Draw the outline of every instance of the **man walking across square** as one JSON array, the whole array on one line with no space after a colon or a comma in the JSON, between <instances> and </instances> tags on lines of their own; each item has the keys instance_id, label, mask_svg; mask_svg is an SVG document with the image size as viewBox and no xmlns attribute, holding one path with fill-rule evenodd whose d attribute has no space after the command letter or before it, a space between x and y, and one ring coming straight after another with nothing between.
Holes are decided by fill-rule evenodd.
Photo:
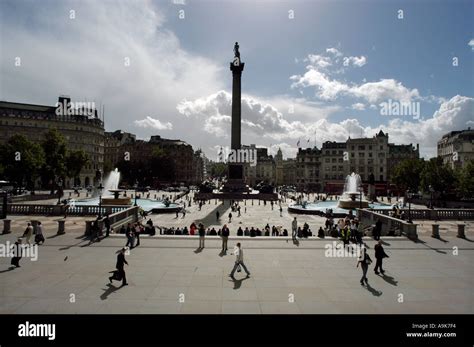
<instances>
[{"instance_id":1,"label":"man walking across square","mask_svg":"<svg viewBox=\"0 0 474 347\"><path fill-rule=\"evenodd\" d=\"M294 219L292 222L292 237L293 241L296 241L297 231L297 219L295 216Z\"/></svg>"},{"instance_id":2,"label":"man walking across square","mask_svg":"<svg viewBox=\"0 0 474 347\"><path fill-rule=\"evenodd\" d=\"M246 267L244 263L243 254L243 250L240 243L236 243L238 244L234 247L233 255L234 254L236 255L236 259L234 267L229 276L233 279L235 279L234 274L236 270L240 267L242 267L247 274L247 277L250 277L250 273Z\"/></svg>"},{"instance_id":3,"label":"man walking across square","mask_svg":"<svg viewBox=\"0 0 474 347\"><path fill-rule=\"evenodd\" d=\"M386 254L382 245L382 241L380 239L377 244L374 247L375 252L376 264L374 270L375 274L379 274L379 273L378 269L383 275L385 271L383 270L382 265L383 258L388 258L388 255Z\"/></svg>"},{"instance_id":4,"label":"man walking across square","mask_svg":"<svg viewBox=\"0 0 474 347\"><path fill-rule=\"evenodd\" d=\"M205 234L206 234L204 226L201 222L199 225L198 231L199 235L199 249L203 249L204 248L205 238Z\"/></svg>"},{"instance_id":5,"label":"man walking across square","mask_svg":"<svg viewBox=\"0 0 474 347\"><path fill-rule=\"evenodd\" d=\"M222 253L226 254L227 250L228 250L228 246L227 245L228 239L230 232L228 227L226 226L228 225L224 225L222 229L221 238L222 236Z\"/></svg>"},{"instance_id":6,"label":"man walking across square","mask_svg":"<svg viewBox=\"0 0 474 347\"><path fill-rule=\"evenodd\" d=\"M124 286L128 285L126 278L126 275L124 269L124 264L125 264L129 265L125 258L125 253L127 250L126 246L120 250L118 255L117 258L116 268L118 273L117 272L117 277L113 276L108 278L111 284L113 279L114 280L122 280L122 286Z\"/></svg>"}]
</instances>

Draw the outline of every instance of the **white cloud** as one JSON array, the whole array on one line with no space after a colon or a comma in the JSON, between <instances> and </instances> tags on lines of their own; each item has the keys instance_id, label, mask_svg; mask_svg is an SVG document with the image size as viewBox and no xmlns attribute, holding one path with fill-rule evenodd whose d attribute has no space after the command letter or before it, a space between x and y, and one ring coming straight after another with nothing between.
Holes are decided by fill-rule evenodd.
<instances>
[{"instance_id":1,"label":"white cloud","mask_svg":"<svg viewBox=\"0 0 474 347\"><path fill-rule=\"evenodd\" d=\"M344 57L343 60L343 65L346 66L346 67L351 65L361 67L367 63L367 60L365 56L361 56L359 57L355 56L352 56L348 57Z\"/></svg>"},{"instance_id":2,"label":"white cloud","mask_svg":"<svg viewBox=\"0 0 474 347\"><path fill-rule=\"evenodd\" d=\"M169 134L174 138L179 137L196 146L206 143L199 132L189 131L189 128L200 128L200 123L175 122L175 118L180 116L176 110L176 105L184 98L192 99L209 94L224 87L222 72L226 67L196 53L190 53L182 47L178 38L166 25L164 12L156 2L114 1L114 7L107 2L85 0L73 3L77 19L69 20L70 3L66 2L43 3L22 8L30 24L26 25L14 16L3 16L1 40L3 52L11 52L11 57L20 56L22 60L22 67L15 67L11 59L0 59L1 83L9 88L2 88L2 100L53 105L59 94L69 94L73 101L95 101L97 106L105 103L105 124L108 131L119 129L131 131L135 125L144 124L151 125L139 128L138 136L147 137L160 131L172 129ZM158 123L148 119L147 115L156 115L158 110L160 115ZM124 65L125 58L130 58L130 66Z\"/></svg>"},{"instance_id":3,"label":"white cloud","mask_svg":"<svg viewBox=\"0 0 474 347\"><path fill-rule=\"evenodd\" d=\"M474 39L471 39L468 44L468 47L469 45L474 52Z\"/></svg>"},{"instance_id":4,"label":"white cloud","mask_svg":"<svg viewBox=\"0 0 474 347\"><path fill-rule=\"evenodd\" d=\"M393 79L382 79L377 82L369 82L359 85L355 85L349 88L347 92L350 95L364 99L370 103L378 103L389 99L396 100L403 102L408 102L420 97L419 93L417 89L410 89L402 85L402 83Z\"/></svg>"},{"instance_id":5,"label":"white cloud","mask_svg":"<svg viewBox=\"0 0 474 347\"><path fill-rule=\"evenodd\" d=\"M341 57L343 55L338 49L331 47L333 48L327 48L326 51L328 53L330 53L337 57Z\"/></svg>"},{"instance_id":6,"label":"white cloud","mask_svg":"<svg viewBox=\"0 0 474 347\"><path fill-rule=\"evenodd\" d=\"M250 95L242 95L242 131L244 143L258 143L265 139L279 140L283 138L290 138L294 139L305 135L308 127L306 123L310 123L325 118L341 108L335 106L323 107L310 104L301 99L292 99L284 96L280 97L274 97L268 100L264 100ZM199 98L192 101L184 100L178 104L177 109L182 115L189 118L193 117L199 120L207 133L222 137L229 137L230 131L232 98L230 93L223 90L205 97ZM298 120L288 119L293 118Z\"/></svg>"},{"instance_id":7,"label":"white cloud","mask_svg":"<svg viewBox=\"0 0 474 347\"><path fill-rule=\"evenodd\" d=\"M332 65L332 62L330 57L325 57L325 56L309 54L305 61L309 61L312 65L314 65L318 66L322 68L325 68Z\"/></svg>"},{"instance_id":8,"label":"white cloud","mask_svg":"<svg viewBox=\"0 0 474 347\"><path fill-rule=\"evenodd\" d=\"M356 104L352 104L351 108L355 110L361 110L359 111L365 110L365 104L361 103L354 103Z\"/></svg>"},{"instance_id":9,"label":"white cloud","mask_svg":"<svg viewBox=\"0 0 474 347\"><path fill-rule=\"evenodd\" d=\"M134 122L137 126L145 128L151 127L149 128L160 130L171 130L173 127L171 123L169 122L163 123L159 120L148 116L144 119L140 120L135 120Z\"/></svg>"}]
</instances>

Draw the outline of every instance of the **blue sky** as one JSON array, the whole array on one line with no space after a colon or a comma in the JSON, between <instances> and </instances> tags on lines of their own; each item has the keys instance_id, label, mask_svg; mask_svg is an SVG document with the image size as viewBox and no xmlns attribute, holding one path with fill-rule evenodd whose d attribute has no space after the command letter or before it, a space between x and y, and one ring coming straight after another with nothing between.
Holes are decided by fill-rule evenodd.
<instances>
[{"instance_id":1,"label":"blue sky","mask_svg":"<svg viewBox=\"0 0 474 347\"><path fill-rule=\"evenodd\" d=\"M435 155L436 140L445 132L467 128L474 120L474 40L474 1L231 1L185 1L185 6L169 1L12 1L0 0L2 45L0 68L2 79L0 99L54 105L59 94L68 94L78 101L93 100L98 104L106 104L106 130L122 129L146 138L153 134L184 139L214 158L217 147L229 145L231 75L228 65L232 58L233 43L239 40L242 59L246 64L243 76L243 142L269 146L273 153L281 146L286 156L294 156L297 141L316 137L318 146L326 140L344 141L347 137L373 136L378 129L389 131L391 143L420 143L423 156ZM381 105L389 100L419 104L420 115L381 115ZM123 57L130 57L131 66L123 67ZM22 66L14 66L12 62L20 55ZM458 66L453 66L453 57L458 58ZM69 19L71 9L77 18ZM289 11L293 11L295 18L289 19ZM399 10L403 11L403 19L398 18ZM186 18L178 18L182 9Z\"/></svg>"}]
</instances>

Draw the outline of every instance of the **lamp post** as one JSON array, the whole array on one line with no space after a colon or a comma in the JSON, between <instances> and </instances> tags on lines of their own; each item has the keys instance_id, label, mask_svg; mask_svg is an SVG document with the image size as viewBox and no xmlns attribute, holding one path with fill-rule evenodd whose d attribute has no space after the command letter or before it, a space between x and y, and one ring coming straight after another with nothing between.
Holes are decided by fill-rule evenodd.
<instances>
[{"instance_id":1,"label":"lamp post","mask_svg":"<svg viewBox=\"0 0 474 347\"><path fill-rule=\"evenodd\" d=\"M57 203L59 206L60 202L61 195L62 185L62 180L59 178L58 182L57 180L58 188L58 201Z\"/></svg>"},{"instance_id":2,"label":"lamp post","mask_svg":"<svg viewBox=\"0 0 474 347\"><path fill-rule=\"evenodd\" d=\"M137 194L138 186L138 182L137 180L134 186L135 192L134 206L137 206Z\"/></svg>"},{"instance_id":3,"label":"lamp post","mask_svg":"<svg viewBox=\"0 0 474 347\"><path fill-rule=\"evenodd\" d=\"M409 208L408 211L408 222L411 223L412 223L411 214L411 201L413 194L408 190L407 189L406 194L408 201Z\"/></svg>"},{"instance_id":4,"label":"lamp post","mask_svg":"<svg viewBox=\"0 0 474 347\"><path fill-rule=\"evenodd\" d=\"M434 209L432 208L434 208L433 205L433 197L434 189L432 185L429 185L430 197L430 208Z\"/></svg>"},{"instance_id":5,"label":"lamp post","mask_svg":"<svg viewBox=\"0 0 474 347\"><path fill-rule=\"evenodd\" d=\"M99 210L98 217L101 218L102 214L101 215L102 199L102 190L105 188L102 186L102 182L101 181L98 187L99 191Z\"/></svg>"}]
</instances>

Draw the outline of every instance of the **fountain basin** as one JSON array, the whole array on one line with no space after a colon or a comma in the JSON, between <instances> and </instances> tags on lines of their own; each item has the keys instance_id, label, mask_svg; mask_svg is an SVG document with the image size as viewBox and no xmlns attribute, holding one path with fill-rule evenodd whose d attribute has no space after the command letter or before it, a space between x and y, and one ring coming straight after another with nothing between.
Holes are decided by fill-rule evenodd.
<instances>
[{"instance_id":1,"label":"fountain basin","mask_svg":"<svg viewBox=\"0 0 474 347\"><path fill-rule=\"evenodd\" d=\"M123 197L115 198L116 197L109 198L107 197L103 197L102 200L102 204L105 205L115 205L124 206L131 205L131 198L129 197Z\"/></svg>"}]
</instances>

